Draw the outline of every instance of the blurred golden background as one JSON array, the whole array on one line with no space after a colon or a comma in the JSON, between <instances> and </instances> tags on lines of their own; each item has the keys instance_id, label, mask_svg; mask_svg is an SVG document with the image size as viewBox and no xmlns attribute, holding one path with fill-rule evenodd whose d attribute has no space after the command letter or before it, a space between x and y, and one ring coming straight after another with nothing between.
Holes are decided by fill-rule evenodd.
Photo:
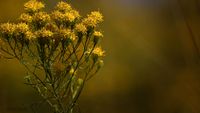
<instances>
[{"instance_id":1,"label":"blurred golden background","mask_svg":"<svg viewBox=\"0 0 200 113\"><path fill-rule=\"evenodd\" d=\"M95 77L88 82L79 100L81 113L200 113L200 40L200 0L71 0L71 4L83 15L93 10L100 10L104 15L104 22L101 26L104 32L105 37L102 41L104 50L106 50L105 65ZM40 99L31 88L23 84L23 78L26 74L25 69L15 60L6 60L0 59L0 113L31 113L30 104L36 102ZM0 0L0 22L15 21L23 11L23 4L28 0ZM45 0L51 10L58 0ZM38 111L45 113L46 109L44 104Z\"/></svg>"}]
</instances>

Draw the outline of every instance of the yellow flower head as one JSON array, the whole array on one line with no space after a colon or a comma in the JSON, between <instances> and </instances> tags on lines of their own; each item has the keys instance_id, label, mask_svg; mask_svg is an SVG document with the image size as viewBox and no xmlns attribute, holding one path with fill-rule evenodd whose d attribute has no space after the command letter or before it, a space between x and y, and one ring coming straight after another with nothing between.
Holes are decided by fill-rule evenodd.
<instances>
[{"instance_id":1,"label":"yellow flower head","mask_svg":"<svg viewBox=\"0 0 200 113\"><path fill-rule=\"evenodd\" d=\"M60 21L65 17L63 16L64 14L58 11L53 11L51 15L52 19L56 20L56 21L60 20Z\"/></svg>"},{"instance_id":2,"label":"yellow flower head","mask_svg":"<svg viewBox=\"0 0 200 113\"><path fill-rule=\"evenodd\" d=\"M73 22L75 19L76 18L74 14L72 13L65 13L64 16L65 21Z\"/></svg>"},{"instance_id":3,"label":"yellow flower head","mask_svg":"<svg viewBox=\"0 0 200 113\"><path fill-rule=\"evenodd\" d=\"M41 23L42 22L49 22L50 20L50 16L45 12L37 12L39 13L35 13L34 18L34 20Z\"/></svg>"},{"instance_id":4,"label":"yellow flower head","mask_svg":"<svg viewBox=\"0 0 200 113\"><path fill-rule=\"evenodd\" d=\"M73 22L75 19L76 18L73 13L67 12L68 13L63 13L58 11L54 11L52 14L52 18L57 21L64 22Z\"/></svg>"},{"instance_id":5,"label":"yellow flower head","mask_svg":"<svg viewBox=\"0 0 200 113\"><path fill-rule=\"evenodd\" d=\"M19 18L20 20L20 21L24 22L31 23L33 18L32 17L31 15L24 13L22 13Z\"/></svg>"},{"instance_id":6,"label":"yellow flower head","mask_svg":"<svg viewBox=\"0 0 200 113\"><path fill-rule=\"evenodd\" d=\"M87 18L83 19L83 22L86 26L91 27L96 27L97 24L103 21L103 17L101 13L97 11L93 11L95 12L91 12L91 14L87 15Z\"/></svg>"},{"instance_id":7,"label":"yellow flower head","mask_svg":"<svg viewBox=\"0 0 200 113\"><path fill-rule=\"evenodd\" d=\"M69 29L60 29L59 32L59 36L65 39L68 38L71 40L75 40L76 39L76 35Z\"/></svg>"},{"instance_id":8,"label":"yellow flower head","mask_svg":"<svg viewBox=\"0 0 200 113\"><path fill-rule=\"evenodd\" d=\"M95 55L99 56L97 57L101 57L105 56L105 51L103 51L101 47L96 47L93 51L92 53Z\"/></svg>"},{"instance_id":9,"label":"yellow flower head","mask_svg":"<svg viewBox=\"0 0 200 113\"><path fill-rule=\"evenodd\" d=\"M25 33L25 38L29 40L35 39L36 38L34 34L32 32L28 31Z\"/></svg>"},{"instance_id":10,"label":"yellow flower head","mask_svg":"<svg viewBox=\"0 0 200 113\"><path fill-rule=\"evenodd\" d=\"M28 2L24 4L25 10L29 12L36 12L40 10L46 6L43 4L43 3L36 0L32 0L28 1Z\"/></svg>"},{"instance_id":11,"label":"yellow flower head","mask_svg":"<svg viewBox=\"0 0 200 113\"><path fill-rule=\"evenodd\" d=\"M102 33L98 31L94 31L93 36L96 37L103 37L103 34Z\"/></svg>"},{"instance_id":12,"label":"yellow flower head","mask_svg":"<svg viewBox=\"0 0 200 113\"><path fill-rule=\"evenodd\" d=\"M10 34L11 36L14 32L16 28L16 25L11 23L3 23L5 24L1 24L0 29L1 33L6 34Z\"/></svg>"},{"instance_id":13,"label":"yellow flower head","mask_svg":"<svg viewBox=\"0 0 200 113\"><path fill-rule=\"evenodd\" d=\"M89 27L96 27L97 23L97 21L90 17L86 18L83 20L84 25L88 26Z\"/></svg>"},{"instance_id":14,"label":"yellow flower head","mask_svg":"<svg viewBox=\"0 0 200 113\"><path fill-rule=\"evenodd\" d=\"M43 28L43 29L40 30L36 32L36 37L41 38L49 38L53 36L53 32L52 32L49 30L47 30Z\"/></svg>"},{"instance_id":15,"label":"yellow flower head","mask_svg":"<svg viewBox=\"0 0 200 113\"><path fill-rule=\"evenodd\" d=\"M25 32L29 31L29 26L25 23L20 23L16 25L16 31L17 35L19 33L27 33Z\"/></svg>"},{"instance_id":16,"label":"yellow flower head","mask_svg":"<svg viewBox=\"0 0 200 113\"><path fill-rule=\"evenodd\" d=\"M81 23L80 23L75 26L75 30L78 32L80 32L84 34L87 32L87 28L85 27L86 26Z\"/></svg>"},{"instance_id":17,"label":"yellow flower head","mask_svg":"<svg viewBox=\"0 0 200 113\"><path fill-rule=\"evenodd\" d=\"M75 40L76 40L77 37L74 32L72 32L70 38L69 36L70 40L74 41Z\"/></svg>"},{"instance_id":18,"label":"yellow flower head","mask_svg":"<svg viewBox=\"0 0 200 113\"><path fill-rule=\"evenodd\" d=\"M59 1L56 7L57 10L62 11L68 11L72 9L71 7L72 6L67 3L62 1L60 3Z\"/></svg>"},{"instance_id":19,"label":"yellow flower head","mask_svg":"<svg viewBox=\"0 0 200 113\"><path fill-rule=\"evenodd\" d=\"M59 36L65 38L69 37L71 33L71 30L69 29L60 29L59 32Z\"/></svg>"},{"instance_id":20,"label":"yellow flower head","mask_svg":"<svg viewBox=\"0 0 200 113\"><path fill-rule=\"evenodd\" d=\"M75 18L80 18L80 16L79 12L75 10L71 10L70 13L74 15Z\"/></svg>"},{"instance_id":21,"label":"yellow flower head","mask_svg":"<svg viewBox=\"0 0 200 113\"><path fill-rule=\"evenodd\" d=\"M97 21L98 23L103 21L103 17L101 13L98 11L92 11L94 12L90 12L92 13L87 16L90 17Z\"/></svg>"}]
</instances>

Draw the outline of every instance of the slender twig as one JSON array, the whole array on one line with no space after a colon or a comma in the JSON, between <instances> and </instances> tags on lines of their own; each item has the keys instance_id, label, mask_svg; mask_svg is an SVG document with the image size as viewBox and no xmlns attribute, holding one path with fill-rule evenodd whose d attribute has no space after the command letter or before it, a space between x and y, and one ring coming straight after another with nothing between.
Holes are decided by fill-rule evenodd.
<instances>
[{"instance_id":1,"label":"slender twig","mask_svg":"<svg viewBox=\"0 0 200 113\"><path fill-rule=\"evenodd\" d=\"M184 9L182 5L181 6L181 1L179 0L177 0L180 7L181 11L182 12L185 23L190 35L190 37L194 46L196 52L198 56L198 59L200 59L200 50L196 41L196 38L193 32L192 28L189 23L187 19L186 20L186 16L184 12L183 11Z\"/></svg>"}]
</instances>

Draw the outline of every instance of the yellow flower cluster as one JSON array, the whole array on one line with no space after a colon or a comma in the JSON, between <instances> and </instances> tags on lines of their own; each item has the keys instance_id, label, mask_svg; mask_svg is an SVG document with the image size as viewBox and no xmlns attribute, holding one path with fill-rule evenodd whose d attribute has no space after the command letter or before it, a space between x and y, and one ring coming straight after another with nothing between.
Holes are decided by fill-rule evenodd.
<instances>
[{"instance_id":1,"label":"yellow flower cluster","mask_svg":"<svg viewBox=\"0 0 200 113\"><path fill-rule=\"evenodd\" d=\"M98 11L93 11L93 13L92 11L90 15L88 15L88 18L92 18L98 22L102 22L103 21L103 17L101 13Z\"/></svg>"},{"instance_id":2,"label":"yellow flower cluster","mask_svg":"<svg viewBox=\"0 0 200 113\"><path fill-rule=\"evenodd\" d=\"M86 16L88 17L84 19L83 22L86 26L91 27L96 27L96 25L103 21L103 17L101 13L98 11L93 11L95 12L90 12L92 13Z\"/></svg>"},{"instance_id":3,"label":"yellow flower cluster","mask_svg":"<svg viewBox=\"0 0 200 113\"><path fill-rule=\"evenodd\" d=\"M57 10L66 12L67 11L71 10L72 9L71 6L72 5L70 5L65 2L61 1L60 3L59 1L56 7Z\"/></svg>"},{"instance_id":4,"label":"yellow flower cluster","mask_svg":"<svg viewBox=\"0 0 200 113\"><path fill-rule=\"evenodd\" d=\"M0 30L2 34L8 35L12 36L17 37L21 35L25 36L23 37L29 40L34 39L35 37L34 35L30 30L29 26L25 23L12 24L10 23L4 23L6 24L2 24L0 27Z\"/></svg>"},{"instance_id":5,"label":"yellow flower cluster","mask_svg":"<svg viewBox=\"0 0 200 113\"><path fill-rule=\"evenodd\" d=\"M46 6L41 2L36 1L38 0L30 0L30 1L24 4L25 10L28 12L36 12L40 10Z\"/></svg>"},{"instance_id":6,"label":"yellow flower cluster","mask_svg":"<svg viewBox=\"0 0 200 113\"><path fill-rule=\"evenodd\" d=\"M58 3L56 7L56 10L52 12L52 19L53 19L58 22L73 22L75 19L80 17L79 12L76 12L78 11L72 9L70 5L65 2L62 1Z\"/></svg>"},{"instance_id":7,"label":"yellow flower cluster","mask_svg":"<svg viewBox=\"0 0 200 113\"><path fill-rule=\"evenodd\" d=\"M59 36L65 38L69 37L71 33L71 30L69 29L60 29L59 32Z\"/></svg>"},{"instance_id":8,"label":"yellow flower cluster","mask_svg":"<svg viewBox=\"0 0 200 113\"><path fill-rule=\"evenodd\" d=\"M54 33L49 30L43 28L43 29L36 31L35 35L36 33L36 37L41 38L51 38L52 37Z\"/></svg>"},{"instance_id":9,"label":"yellow flower cluster","mask_svg":"<svg viewBox=\"0 0 200 113\"><path fill-rule=\"evenodd\" d=\"M80 15L78 11L74 10L70 10L70 13L74 15L75 18L80 18Z\"/></svg>"},{"instance_id":10,"label":"yellow flower cluster","mask_svg":"<svg viewBox=\"0 0 200 113\"><path fill-rule=\"evenodd\" d=\"M75 103L71 104L71 100L76 103L76 98L81 92L85 81L89 80L99 69L103 64L103 57L105 56L105 52L100 46L99 40L104 36L97 28L99 23L103 21L103 17L101 13L97 11L92 12L85 17L81 17L78 11L74 10L71 5L63 1L65 0L60 0L52 12L48 13L42 10L45 6L40 0L31 0L24 4L25 9L25 13L22 13L19 18L19 22L15 23L6 23L0 25L0 57L1 55L1 49L6 55L10 55L15 58L16 58L26 66L31 73L25 78L29 84L33 87L37 89L38 93L44 98L54 95L56 89L57 96L46 100L52 108L53 112L60 113L70 112L73 108L72 104L77 104ZM2 45L1 40L6 44L6 46ZM63 109L65 105L70 106ZM38 75L42 73L42 77ZM69 95L68 91L71 91ZM55 99L60 101L55 101ZM44 78L46 79L39 79Z\"/></svg>"},{"instance_id":11,"label":"yellow flower cluster","mask_svg":"<svg viewBox=\"0 0 200 113\"><path fill-rule=\"evenodd\" d=\"M52 19L56 20L54 21L65 22L73 22L77 17L77 16L70 12L64 13L63 13L59 11L54 11L52 14Z\"/></svg>"},{"instance_id":12,"label":"yellow flower cluster","mask_svg":"<svg viewBox=\"0 0 200 113\"><path fill-rule=\"evenodd\" d=\"M59 31L59 35L61 38L68 39L72 40L72 41L76 39L76 36L74 32L69 29L60 29Z\"/></svg>"},{"instance_id":13,"label":"yellow flower cluster","mask_svg":"<svg viewBox=\"0 0 200 113\"><path fill-rule=\"evenodd\" d=\"M94 36L94 40L93 40L96 45L99 41L100 39L101 38L103 37L103 34L102 33L98 31L94 31L93 36Z\"/></svg>"},{"instance_id":14,"label":"yellow flower cluster","mask_svg":"<svg viewBox=\"0 0 200 113\"><path fill-rule=\"evenodd\" d=\"M23 23L18 23L20 24L17 24L15 28L16 34L18 34L19 32L19 34L23 33L24 35L28 30L29 32L29 26L27 24Z\"/></svg>"},{"instance_id":15,"label":"yellow flower cluster","mask_svg":"<svg viewBox=\"0 0 200 113\"><path fill-rule=\"evenodd\" d=\"M98 31L94 31L94 34L93 32L94 37L103 37L103 34L102 33Z\"/></svg>"},{"instance_id":16,"label":"yellow flower cluster","mask_svg":"<svg viewBox=\"0 0 200 113\"><path fill-rule=\"evenodd\" d=\"M1 24L0 29L2 34L12 35L14 33L16 26L14 24L8 23L4 23L6 24Z\"/></svg>"},{"instance_id":17,"label":"yellow flower cluster","mask_svg":"<svg viewBox=\"0 0 200 113\"><path fill-rule=\"evenodd\" d=\"M5 36L10 37L12 36L17 37L19 36L25 38L29 40L39 38L47 38L51 39L52 38L65 39L69 39L72 41L74 41L82 36L88 38L91 36L94 45L95 44L96 45L99 39L99 38L104 37L102 33L98 31L96 31L97 24L98 24L103 21L103 17L101 13L98 11L94 11L89 14L88 14L86 18L79 18L81 17L78 11L72 9L71 5L63 1L59 2L56 6L54 11L53 12L49 14L41 10L41 9L45 7L45 5L41 2L37 0L30 0L29 2L25 3L24 8L25 6L26 13L22 13L19 18L20 22L21 23L15 24L9 23L1 24L0 29L1 34ZM99 56L103 56L104 52L98 47L92 52L95 54Z\"/></svg>"},{"instance_id":18,"label":"yellow flower cluster","mask_svg":"<svg viewBox=\"0 0 200 113\"><path fill-rule=\"evenodd\" d=\"M41 23L45 22L49 22L51 18L50 17L46 12L37 12L39 13L35 13L34 17L34 21Z\"/></svg>"},{"instance_id":19,"label":"yellow flower cluster","mask_svg":"<svg viewBox=\"0 0 200 113\"><path fill-rule=\"evenodd\" d=\"M84 34L88 31L87 30L86 26L81 23L77 24L76 23L75 29L76 31Z\"/></svg>"},{"instance_id":20,"label":"yellow flower cluster","mask_svg":"<svg viewBox=\"0 0 200 113\"><path fill-rule=\"evenodd\" d=\"M24 13L22 13L19 18L20 21L27 23L31 23L33 19L31 15Z\"/></svg>"},{"instance_id":21,"label":"yellow flower cluster","mask_svg":"<svg viewBox=\"0 0 200 113\"><path fill-rule=\"evenodd\" d=\"M105 51L103 51L101 47L96 47L93 51L92 53L95 55L99 56L97 57L101 57L105 56Z\"/></svg>"},{"instance_id":22,"label":"yellow flower cluster","mask_svg":"<svg viewBox=\"0 0 200 113\"><path fill-rule=\"evenodd\" d=\"M75 19L76 18L74 14L72 13L66 13L63 15L65 19L63 20L66 21L73 22Z\"/></svg>"},{"instance_id":23,"label":"yellow flower cluster","mask_svg":"<svg viewBox=\"0 0 200 113\"><path fill-rule=\"evenodd\" d=\"M36 38L34 34L30 31L27 31L25 34L25 38L29 40L35 39Z\"/></svg>"}]
</instances>

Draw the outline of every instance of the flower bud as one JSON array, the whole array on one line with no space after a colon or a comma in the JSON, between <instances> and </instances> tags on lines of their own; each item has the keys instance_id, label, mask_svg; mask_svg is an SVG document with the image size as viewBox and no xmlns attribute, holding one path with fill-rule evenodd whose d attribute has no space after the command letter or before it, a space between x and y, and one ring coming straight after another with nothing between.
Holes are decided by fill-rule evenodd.
<instances>
[{"instance_id":1,"label":"flower bud","mask_svg":"<svg viewBox=\"0 0 200 113\"><path fill-rule=\"evenodd\" d=\"M103 34L101 32L95 31L94 31L93 36L94 36L94 40L93 40L95 45L96 44L100 41L98 40L103 37Z\"/></svg>"}]
</instances>

